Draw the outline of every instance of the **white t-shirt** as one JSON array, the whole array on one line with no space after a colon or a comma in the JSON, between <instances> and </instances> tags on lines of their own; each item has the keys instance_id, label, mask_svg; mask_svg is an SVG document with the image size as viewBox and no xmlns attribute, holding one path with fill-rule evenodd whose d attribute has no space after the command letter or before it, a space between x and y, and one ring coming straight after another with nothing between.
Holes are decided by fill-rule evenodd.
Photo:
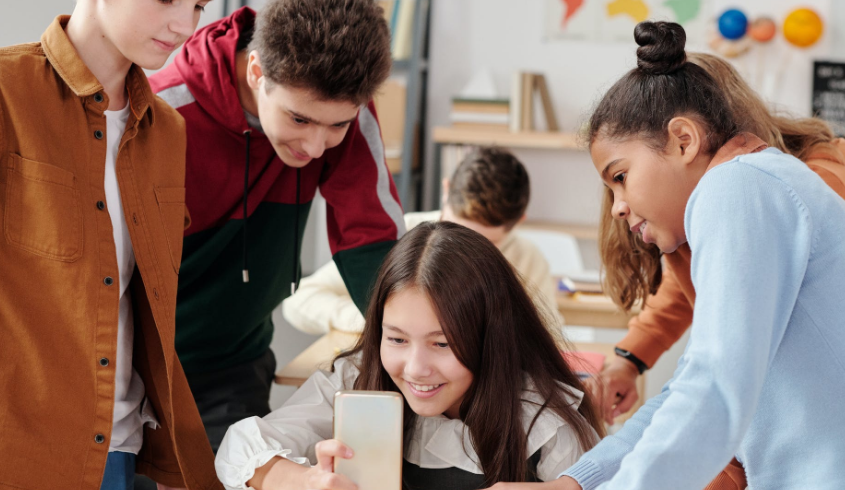
<instances>
[{"instance_id":1,"label":"white t-shirt","mask_svg":"<svg viewBox=\"0 0 845 490\"><path fill-rule=\"evenodd\" d=\"M113 425L109 451L113 452L117 451L138 454L142 445L143 433L142 429L143 423L140 408L144 398L145 390L143 382L133 367L133 351L134 329L131 300L128 286L135 268L135 257L127 225L124 216L116 174L116 159L122 137L124 133L130 112L129 104L124 109L117 111L105 111L107 122L106 140L107 146L105 177L105 190L108 212L112 223L119 277L116 284L120 291L116 358L113 363L115 371L115 402L113 414Z\"/></svg>"}]
</instances>

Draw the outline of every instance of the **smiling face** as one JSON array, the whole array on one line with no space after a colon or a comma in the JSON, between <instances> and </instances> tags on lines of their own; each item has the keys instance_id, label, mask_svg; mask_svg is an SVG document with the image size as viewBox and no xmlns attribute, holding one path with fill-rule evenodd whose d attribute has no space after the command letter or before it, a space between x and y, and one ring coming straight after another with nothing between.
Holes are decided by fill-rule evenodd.
<instances>
[{"instance_id":1,"label":"smiling face","mask_svg":"<svg viewBox=\"0 0 845 490\"><path fill-rule=\"evenodd\" d=\"M322 156L325 150L335 147L343 141L351 124L357 119L361 106L348 101L324 100L311 91L303 88L290 87L272 83L263 75L257 53L254 51L249 54L246 79L255 99L258 114L262 128L278 155L286 165L297 168L303 167L313 160Z\"/></svg>"},{"instance_id":2,"label":"smiling face","mask_svg":"<svg viewBox=\"0 0 845 490\"><path fill-rule=\"evenodd\" d=\"M99 0L96 5L96 17L105 38L128 60L143 68L154 70L162 67L173 52L182 45L195 30L204 7L212 0Z\"/></svg>"},{"instance_id":3,"label":"smiling face","mask_svg":"<svg viewBox=\"0 0 845 490\"><path fill-rule=\"evenodd\" d=\"M691 194L707 167L710 157L700 151L700 132L693 122L684 118L675 118L669 124L670 136L665 151L658 151L647 145L645 141L633 138L621 140L599 135L593 142L590 149L592 160L604 183L613 192L613 204L611 211L614 218L626 221L632 233L641 233L644 242L656 244L663 253L671 253L687 241L684 225L685 208ZM681 119L680 124L672 124Z\"/></svg>"},{"instance_id":4,"label":"smiling face","mask_svg":"<svg viewBox=\"0 0 845 490\"><path fill-rule=\"evenodd\" d=\"M384 307L380 353L382 366L402 393L413 411L420 416L429 417L443 414L450 418L458 418L461 403L473 380L473 375L457 358L450 348L435 312L427 296L414 288L406 288L390 296Z\"/></svg>"}]
</instances>

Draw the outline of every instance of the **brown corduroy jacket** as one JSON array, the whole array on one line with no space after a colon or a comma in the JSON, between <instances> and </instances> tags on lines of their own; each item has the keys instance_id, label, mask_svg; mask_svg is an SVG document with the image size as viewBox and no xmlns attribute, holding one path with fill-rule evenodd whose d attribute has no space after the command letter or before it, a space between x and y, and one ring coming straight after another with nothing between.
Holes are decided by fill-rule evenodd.
<instances>
[{"instance_id":1,"label":"brown corduroy jacket","mask_svg":"<svg viewBox=\"0 0 845 490\"><path fill-rule=\"evenodd\" d=\"M0 48L0 311L0 489L71 489L98 490L100 486L110 442L114 397L117 341L119 278L112 227L107 208L104 184L108 98L63 31L69 17L58 17L36 43ZM210 446L173 346L177 281L186 216L185 203L185 121L152 93L142 70L133 65L126 80L131 112L116 161L118 185L137 265L129 289L133 304L135 336L133 365L144 381L146 393L161 425L156 431L146 426L136 469L166 485L193 489L219 489Z\"/></svg>"}]
</instances>

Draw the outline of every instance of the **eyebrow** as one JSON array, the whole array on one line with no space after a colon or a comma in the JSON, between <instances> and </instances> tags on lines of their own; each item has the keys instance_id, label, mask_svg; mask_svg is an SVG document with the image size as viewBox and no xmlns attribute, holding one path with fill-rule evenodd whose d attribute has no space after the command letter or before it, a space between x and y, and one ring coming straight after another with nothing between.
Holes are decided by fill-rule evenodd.
<instances>
[{"instance_id":1,"label":"eyebrow","mask_svg":"<svg viewBox=\"0 0 845 490\"><path fill-rule=\"evenodd\" d=\"M388 324L382 324L385 329L391 330L404 335L409 336L406 332L399 328ZM425 337L430 337L445 336L442 330L434 331L427 333Z\"/></svg>"},{"instance_id":2,"label":"eyebrow","mask_svg":"<svg viewBox=\"0 0 845 490\"><path fill-rule=\"evenodd\" d=\"M623 160L622 158L611 161L607 166L605 166L601 173L601 175L602 179L606 181L610 180L610 176L609 175L612 168Z\"/></svg>"},{"instance_id":3,"label":"eyebrow","mask_svg":"<svg viewBox=\"0 0 845 490\"><path fill-rule=\"evenodd\" d=\"M334 123L322 123L302 114L296 112L290 109L287 109L287 112L296 117L307 121L314 124L326 126L338 126L353 123L358 117L358 115L348 120L343 121Z\"/></svg>"}]
</instances>

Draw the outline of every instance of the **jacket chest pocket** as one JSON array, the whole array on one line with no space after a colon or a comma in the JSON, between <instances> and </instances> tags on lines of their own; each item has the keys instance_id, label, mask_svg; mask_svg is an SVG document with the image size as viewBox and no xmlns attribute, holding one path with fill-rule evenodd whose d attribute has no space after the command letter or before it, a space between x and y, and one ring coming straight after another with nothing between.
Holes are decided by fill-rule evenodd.
<instances>
[{"instance_id":1,"label":"jacket chest pocket","mask_svg":"<svg viewBox=\"0 0 845 490\"><path fill-rule=\"evenodd\" d=\"M174 271L178 274L181 262L184 230L189 223L185 209L185 187L156 187L155 192L161 218L169 250Z\"/></svg>"},{"instance_id":2,"label":"jacket chest pocket","mask_svg":"<svg viewBox=\"0 0 845 490\"><path fill-rule=\"evenodd\" d=\"M83 221L80 206L79 192L76 188L74 175L69 171L55 166L26 159L16 154L11 154L7 171L6 198L4 213L4 235L7 242L31 253L58 261L73 262L82 257L83 239Z\"/></svg>"}]
</instances>

